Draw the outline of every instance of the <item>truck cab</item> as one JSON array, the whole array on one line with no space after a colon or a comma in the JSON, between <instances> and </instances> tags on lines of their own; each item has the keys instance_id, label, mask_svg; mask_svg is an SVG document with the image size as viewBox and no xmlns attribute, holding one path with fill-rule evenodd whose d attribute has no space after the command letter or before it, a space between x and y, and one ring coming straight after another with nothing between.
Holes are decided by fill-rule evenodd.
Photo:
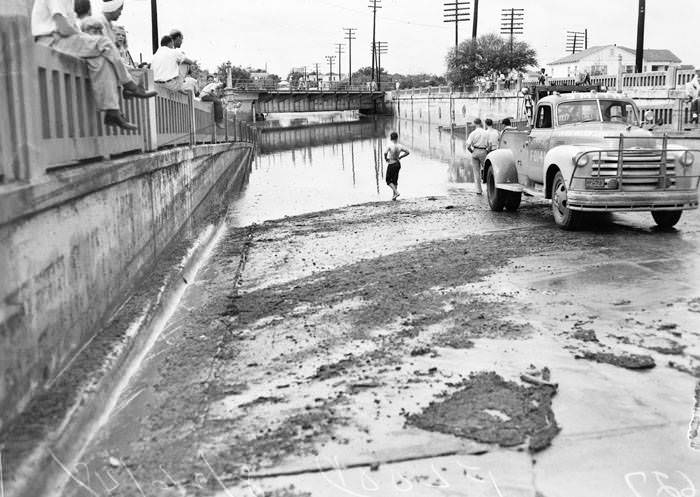
<instances>
[{"instance_id":1,"label":"truck cab","mask_svg":"<svg viewBox=\"0 0 700 497\"><path fill-rule=\"evenodd\" d=\"M695 159L698 151L669 145L667 137L656 137L642 127L642 115L633 100L620 94L591 91L549 95L537 99L533 109L531 129L523 131L507 129L502 133L498 149L487 155L484 170L489 204L492 210L517 210L523 194L551 199L554 221L564 229L574 229L584 212L650 211L658 226L669 228L677 224L683 210L697 209L699 172Z\"/></svg>"}]
</instances>

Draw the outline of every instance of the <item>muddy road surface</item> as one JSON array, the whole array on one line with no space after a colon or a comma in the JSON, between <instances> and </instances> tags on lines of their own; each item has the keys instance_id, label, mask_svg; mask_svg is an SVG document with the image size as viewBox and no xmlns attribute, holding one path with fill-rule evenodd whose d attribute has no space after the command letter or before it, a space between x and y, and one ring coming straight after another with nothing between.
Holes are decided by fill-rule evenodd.
<instances>
[{"instance_id":1,"label":"muddy road surface","mask_svg":"<svg viewBox=\"0 0 700 497\"><path fill-rule=\"evenodd\" d=\"M463 192L394 202L377 202L229 229L190 286L156 344L85 454L63 496L82 496L451 496L538 497L696 495L700 485L700 453L690 448L689 431L700 367L700 217L690 212L672 233L656 231L647 213L597 218L577 233L556 229L546 204L527 201L516 214L489 212L484 198Z\"/></svg>"}]
</instances>

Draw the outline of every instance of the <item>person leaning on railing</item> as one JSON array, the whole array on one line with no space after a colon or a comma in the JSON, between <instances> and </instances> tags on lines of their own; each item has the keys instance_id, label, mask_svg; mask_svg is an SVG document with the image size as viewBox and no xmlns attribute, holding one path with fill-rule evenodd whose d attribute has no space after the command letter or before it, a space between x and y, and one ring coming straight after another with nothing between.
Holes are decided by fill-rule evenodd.
<instances>
[{"instance_id":1,"label":"person leaning on railing","mask_svg":"<svg viewBox=\"0 0 700 497\"><path fill-rule=\"evenodd\" d=\"M210 75L207 78L207 84L200 92L200 100L207 102L213 102L216 126L223 129L223 108L222 103L217 93L224 84L215 80L214 76Z\"/></svg>"},{"instance_id":2,"label":"person leaning on railing","mask_svg":"<svg viewBox=\"0 0 700 497\"><path fill-rule=\"evenodd\" d=\"M182 87L183 79L181 78L180 67L181 64L193 65L193 61L187 58L178 50L174 50L174 40L168 35L161 37L160 47L153 56L151 67L153 71L155 82L159 83L168 89L174 91L183 91Z\"/></svg>"},{"instance_id":3,"label":"person leaning on railing","mask_svg":"<svg viewBox=\"0 0 700 497\"><path fill-rule=\"evenodd\" d=\"M98 109L105 112L104 121L106 125L113 125L128 130L134 130L138 127L127 120L120 111L119 102L119 86L123 88L124 98L150 98L157 94L153 91L149 92L135 82L121 60L119 52L113 42L105 36L82 33L79 28L74 10L74 0L36 0L33 6L31 27L36 42L62 52L84 59L89 67L95 101Z\"/></svg>"}]
</instances>

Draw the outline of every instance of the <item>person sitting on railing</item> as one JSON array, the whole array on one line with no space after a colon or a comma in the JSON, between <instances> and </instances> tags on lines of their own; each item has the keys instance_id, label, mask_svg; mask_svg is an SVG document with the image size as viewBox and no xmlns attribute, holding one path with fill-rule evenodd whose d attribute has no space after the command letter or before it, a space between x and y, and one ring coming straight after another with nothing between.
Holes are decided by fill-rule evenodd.
<instances>
[{"instance_id":1,"label":"person sitting on railing","mask_svg":"<svg viewBox=\"0 0 700 497\"><path fill-rule=\"evenodd\" d=\"M188 71L183 83L182 87L183 91L187 92L191 92L195 97L199 97L199 92L198 81L192 75L191 66L188 66Z\"/></svg>"},{"instance_id":2,"label":"person sitting on railing","mask_svg":"<svg viewBox=\"0 0 700 497\"><path fill-rule=\"evenodd\" d=\"M179 51L174 49L174 43L171 37L167 35L161 38L160 47L154 55L152 61L151 65L154 75L155 82L159 83L173 91L181 91L183 81L180 75L180 64L192 65L193 61L187 58Z\"/></svg>"},{"instance_id":3,"label":"person sitting on railing","mask_svg":"<svg viewBox=\"0 0 700 497\"><path fill-rule=\"evenodd\" d=\"M170 31L169 35L173 41L173 49L179 53L182 57L182 61L179 65L179 74L181 82L184 83L185 78L193 62L187 57L185 53L182 49L182 45L184 38L182 32L178 29L174 29Z\"/></svg>"},{"instance_id":4,"label":"person sitting on railing","mask_svg":"<svg viewBox=\"0 0 700 497\"><path fill-rule=\"evenodd\" d=\"M130 53L128 49L128 45L126 29L122 26L113 25L113 31L115 35L115 44L119 50L122 61L127 67L131 68L135 68L136 66Z\"/></svg>"},{"instance_id":5,"label":"person sitting on railing","mask_svg":"<svg viewBox=\"0 0 700 497\"><path fill-rule=\"evenodd\" d=\"M216 127L222 128L224 127L223 122L223 106L218 94L219 89L225 85L217 81L212 74L207 77L207 85L200 91L200 100L207 102L213 102Z\"/></svg>"},{"instance_id":6,"label":"person sitting on railing","mask_svg":"<svg viewBox=\"0 0 700 497\"><path fill-rule=\"evenodd\" d=\"M93 36L80 31L74 9L74 0L36 0L33 6L31 28L36 42L54 49L86 60L90 73L95 101L98 109L105 112L104 121L106 125L113 125L129 130L134 130L138 127L126 119L119 110L119 85L123 88L124 98L148 98L156 96L156 92L149 92L135 82L121 61L118 50L112 41L104 36Z\"/></svg>"}]
</instances>

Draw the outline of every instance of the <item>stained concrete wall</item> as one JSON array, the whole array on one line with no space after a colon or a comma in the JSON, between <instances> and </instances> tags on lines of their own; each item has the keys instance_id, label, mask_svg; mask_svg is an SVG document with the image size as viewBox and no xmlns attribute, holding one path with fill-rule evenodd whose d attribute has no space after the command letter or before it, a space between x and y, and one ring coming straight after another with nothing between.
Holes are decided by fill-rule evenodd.
<instances>
[{"instance_id":1,"label":"stained concrete wall","mask_svg":"<svg viewBox=\"0 0 700 497\"><path fill-rule=\"evenodd\" d=\"M36 390L53 378L78 350L96 334L109 315L121 304L135 284L148 273L155 260L187 227L193 212L210 196L216 185L237 175L247 175L252 161L252 145L245 143L178 148L114 161L82 166L47 176L41 182L0 191L0 359L0 427L23 408Z\"/></svg>"},{"instance_id":2,"label":"stained concrete wall","mask_svg":"<svg viewBox=\"0 0 700 497\"><path fill-rule=\"evenodd\" d=\"M430 95L418 93L411 95L406 92L389 93L388 97L395 115L403 119L410 119L437 127L463 126L473 121L477 117L498 120L508 117L519 119L524 119L524 101L521 95L514 91L500 91L492 93L476 94L452 93L439 93ZM623 94L636 100L641 109L668 109L673 111L673 115L667 119L667 123L678 124L683 105L683 95L681 91L666 89L627 89Z\"/></svg>"},{"instance_id":3,"label":"stained concrete wall","mask_svg":"<svg viewBox=\"0 0 700 497\"><path fill-rule=\"evenodd\" d=\"M483 119L489 117L495 120L510 117L519 118L523 111L522 106L523 99L515 92L500 92L482 95L469 95L458 93L453 94L445 93L434 95L403 95L396 97L390 96L394 114L403 119L410 119L436 126L450 127L453 123L457 126L464 126L478 116Z\"/></svg>"}]
</instances>

